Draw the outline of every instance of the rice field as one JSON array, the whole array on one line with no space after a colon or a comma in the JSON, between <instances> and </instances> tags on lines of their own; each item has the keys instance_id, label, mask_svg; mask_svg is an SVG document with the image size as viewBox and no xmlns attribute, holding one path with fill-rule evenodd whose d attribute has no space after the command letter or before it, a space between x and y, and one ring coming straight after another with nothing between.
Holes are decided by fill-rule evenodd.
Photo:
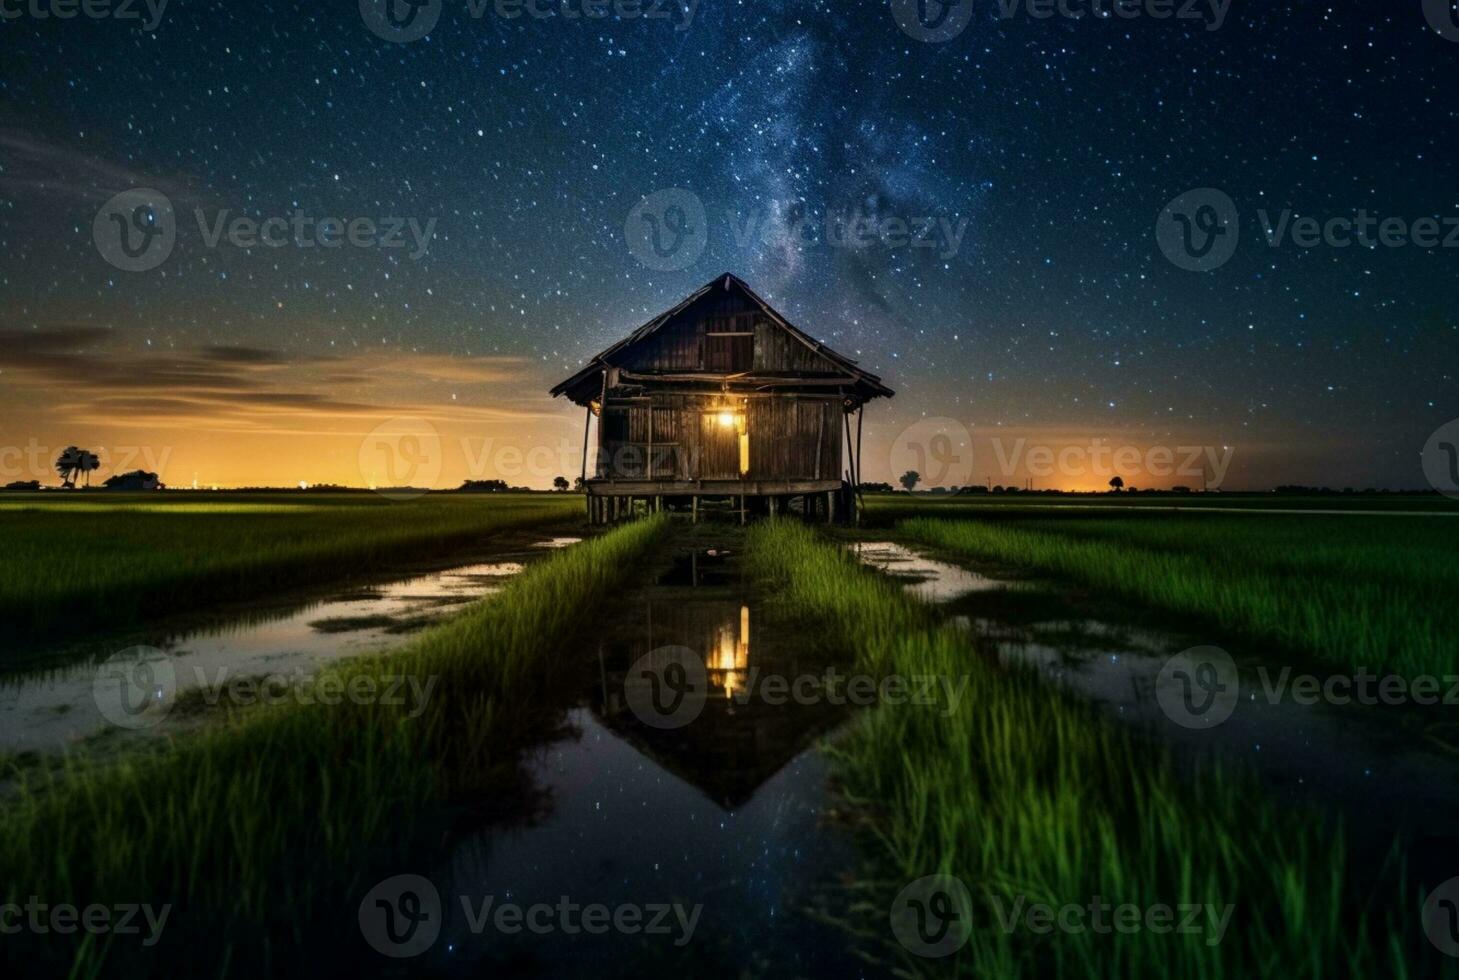
<instances>
[{"instance_id":1,"label":"rice field","mask_svg":"<svg viewBox=\"0 0 1459 980\"><path fill-rule=\"evenodd\" d=\"M1277 653L1294 651L1341 669L1386 671L1409 676L1452 673L1459 664L1459 608L1450 599L1459 589L1459 522L1423 517L1362 517L1210 514L1080 518L954 519L911 517L896 522L897 532L916 542L959 556L1007 563L1052 574L1225 633L1253 638Z\"/></svg>"},{"instance_id":2,"label":"rice field","mask_svg":"<svg viewBox=\"0 0 1459 980\"><path fill-rule=\"evenodd\" d=\"M99 628L116 629L220 599L245 599L349 571L358 572L471 547L495 532L574 519L583 504L576 495L431 495L409 500L391 500L372 494L302 494L295 495L200 494L134 495L64 497L56 494L0 497L0 536L7 558L0 566L0 636L13 640L49 639Z\"/></svg>"}]
</instances>

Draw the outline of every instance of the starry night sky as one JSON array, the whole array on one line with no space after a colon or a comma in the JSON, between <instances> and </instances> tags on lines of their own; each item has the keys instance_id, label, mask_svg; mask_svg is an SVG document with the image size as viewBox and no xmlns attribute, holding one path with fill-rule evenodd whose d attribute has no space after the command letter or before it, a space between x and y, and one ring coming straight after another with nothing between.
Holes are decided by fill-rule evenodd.
<instances>
[{"instance_id":1,"label":"starry night sky","mask_svg":"<svg viewBox=\"0 0 1459 980\"><path fill-rule=\"evenodd\" d=\"M922 43L901 30L886 1L701 0L686 31L682 9L670 20L469 17L465 0L450 0L428 37L392 44L368 31L353 0L172 0L154 33L134 22L21 18L0 22L0 443L130 445L165 456L169 483L364 482L356 460L362 435L393 416L425 416L446 436L442 486L466 476L460 436L539 443L581 439L581 414L545 390L644 321L723 271L738 273L801 327L884 377L899 396L869 409L866 479L890 479L892 439L924 416L954 417L981 438L1234 447L1229 489L1289 483L1423 487L1418 455L1432 430L1459 415L1459 249L1269 248L1260 235L1257 209L1331 216L1459 216L1459 46L1429 27L1420 0L1235 1L1219 31L1194 21L1000 19L997 0L975 0L973 23L947 44ZM401 250L206 247L190 214L436 218L435 238L419 261ZM181 215L176 249L159 269L132 274L109 267L93 244L92 221L107 198L138 185L163 190ZM738 239L734 228L856 211L868 215L967 222L957 251ZM1183 271L1164 258L1155 239L1155 219L1170 199L1199 186L1220 188L1238 204L1243 238L1234 259L1210 274ZM625 220L642 197L671 187L691 190L707 208L708 247L689 268L647 269L625 241Z\"/></svg>"}]
</instances>

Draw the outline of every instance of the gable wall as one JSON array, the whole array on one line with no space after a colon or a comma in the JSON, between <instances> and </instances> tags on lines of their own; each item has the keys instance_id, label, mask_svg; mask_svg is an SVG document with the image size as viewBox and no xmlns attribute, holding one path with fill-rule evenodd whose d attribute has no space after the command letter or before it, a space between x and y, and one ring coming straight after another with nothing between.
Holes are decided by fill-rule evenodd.
<instances>
[{"instance_id":1,"label":"gable wall","mask_svg":"<svg viewBox=\"0 0 1459 980\"><path fill-rule=\"evenodd\" d=\"M811 375L844 375L836 365L778 326L745 296L736 292L715 291L689 307L651 336L619 356L618 365L633 372L710 372L718 370L706 356L706 334L712 331L753 332L753 362L746 369L758 373L801 373Z\"/></svg>"}]
</instances>

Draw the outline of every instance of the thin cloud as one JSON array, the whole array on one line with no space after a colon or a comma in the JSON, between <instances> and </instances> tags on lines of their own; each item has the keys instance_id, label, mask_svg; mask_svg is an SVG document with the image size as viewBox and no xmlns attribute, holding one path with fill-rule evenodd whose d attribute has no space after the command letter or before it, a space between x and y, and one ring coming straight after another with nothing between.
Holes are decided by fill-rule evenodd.
<instances>
[{"instance_id":1,"label":"thin cloud","mask_svg":"<svg viewBox=\"0 0 1459 980\"><path fill-rule=\"evenodd\" d=\"M406 415L436 422L480 425L557 419L560 413L536 390L523 359L499 357L457 358L439 354L376 352L346 355L311 355L258 346L212 345L177 351L158 351L132 343L122 332L94 326L65 325L48 329L0 329L0 363L13 390L42 391L53 421L82 426L127 426L205 431L251 431L310 430L333 426L367 431L374 423Z\"/></svg>"}]
</instances>

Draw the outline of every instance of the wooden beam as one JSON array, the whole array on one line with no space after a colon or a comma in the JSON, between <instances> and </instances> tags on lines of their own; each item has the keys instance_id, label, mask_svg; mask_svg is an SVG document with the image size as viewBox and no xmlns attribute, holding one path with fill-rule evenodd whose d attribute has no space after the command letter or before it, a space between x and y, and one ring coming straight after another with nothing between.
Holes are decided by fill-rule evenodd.
<instances>
[{"instance_id":1,"label":"wooden beam","mask_svg":"<svg viewBox=\"0 0 1459 980\"><path fill-rule=\"evenodd\" d=\"M586 485L587 475L587 461L589 441L589 435L592 416L591 407L588 407L585 411L585 421L583 443L581 478Z\"/></svg>"},{"instance_id":2,"label":"wooden beam","mask_svg":"<svg viewBox=\"0 0 1459 980\"><path fill-rule=\"evenodd\" d=\"M856 500L858 504L857 519L858 524L860 515L865 509L864 499L861 490L862 480L861 464L862 460L862 436L865 406L863 402L858 410L857 441L855 471L853 482Z\"/></svg>"}]
</instances>

